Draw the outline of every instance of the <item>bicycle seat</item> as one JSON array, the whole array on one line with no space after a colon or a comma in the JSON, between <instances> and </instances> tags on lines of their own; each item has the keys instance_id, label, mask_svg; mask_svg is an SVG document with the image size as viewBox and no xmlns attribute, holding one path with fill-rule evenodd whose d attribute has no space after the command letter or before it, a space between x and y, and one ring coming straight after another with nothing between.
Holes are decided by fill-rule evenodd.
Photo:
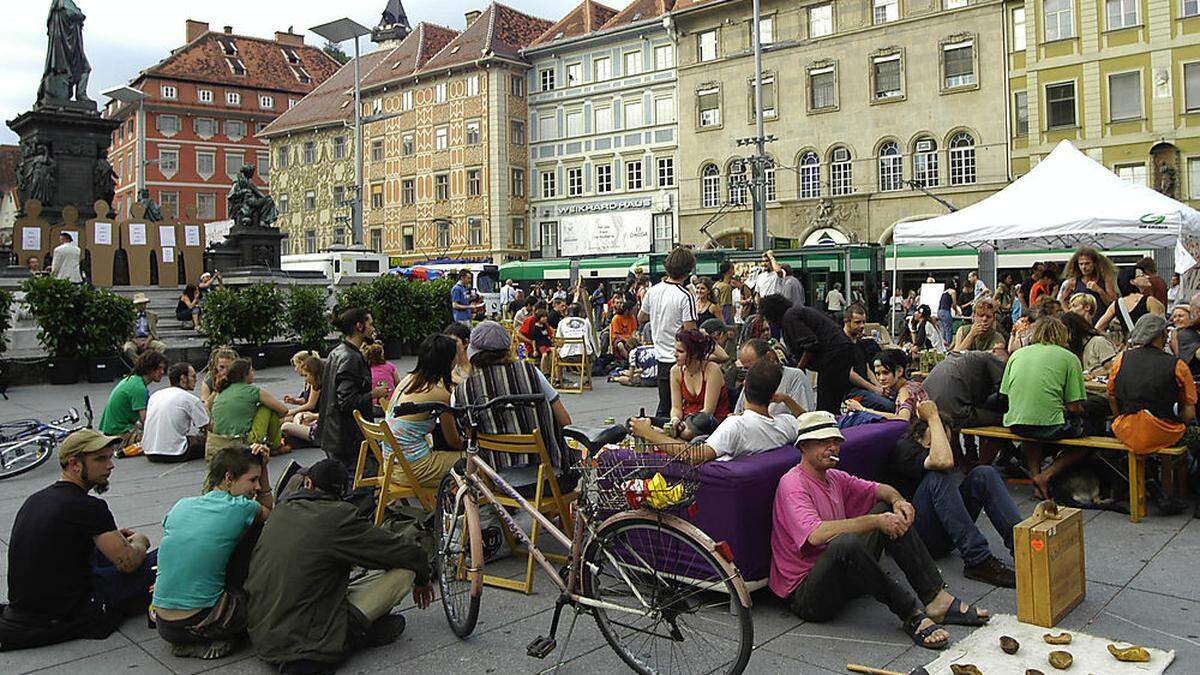
<instances>
[{"instance_id":1,"label":"bicycle seat","mask_svg":"<svg viewBox=\"0 0 1200 675\"><path fill-rule=\"evenodd\" d=\"M611 443L616 443L624 439L627 434L626 428L622 425L613 425L606 427L587 427L576 425L571 425L563 428L563 435L584 444L593 453L597 452L604 446Z\"/></svg>"}]
</instances>

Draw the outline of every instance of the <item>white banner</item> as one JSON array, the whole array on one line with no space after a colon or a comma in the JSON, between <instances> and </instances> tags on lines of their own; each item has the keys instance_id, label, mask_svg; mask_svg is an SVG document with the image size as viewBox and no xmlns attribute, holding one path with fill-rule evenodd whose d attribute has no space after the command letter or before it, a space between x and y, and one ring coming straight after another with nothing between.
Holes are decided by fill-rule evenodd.
<instances>
[{"instance_id":1,"label":"white banner","mask_svg":"<svg viewBox=\"0 0 1200 675\"><path fill-rule=\"evenodd\" d=\"M233 220L226 220L222 221L216 221L205 224L205 247L211 246L216 243L224 242L226 237L233 226Z\"/></svg>"},{"instance_id":2,"label":"white banner","mask_svg":"<svg viewBox=\"0 0 1200 675\"><path fill-rule=\"evenodd\" d=\"M567 257L623 253L643 253L651 250L652 242L653 211L646 210L613 211L564 216L559 220L559 240L562 257Z\"/></svg>"}]
</instances>

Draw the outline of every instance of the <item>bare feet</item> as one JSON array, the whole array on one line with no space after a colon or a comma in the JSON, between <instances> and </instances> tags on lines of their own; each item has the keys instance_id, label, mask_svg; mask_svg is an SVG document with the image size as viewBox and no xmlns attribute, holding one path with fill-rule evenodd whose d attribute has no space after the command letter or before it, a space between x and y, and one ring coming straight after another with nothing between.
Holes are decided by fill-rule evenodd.
<instances>
[{"instance_id":1,"label":"bare feet","mask_svg":"<svg viewBox=\"0 0 1200 675\"><path fill-rule=\"evenodd\" d=\"M943 589L926 607L926 614L937 623L944 623L948 614L965 614L971 611L971 606L966 602L960 600L957 612L950 611L955 598ZM975 613L979 619L986 619L990 617L990 613L986 610L976 608Z\"/></svg>"},{"instance_id":2,"label":"bare feet","mask_svg":"<svg viewBox=\"0 0 1200 675\"><path fill-rule=\"evenodd\" d=\"M1049 478L1043 473L1038 473L1032 476L1032 483L1037 497L1044 500L1050 498L1049 491Z\"/></svg>"}]
</instances>

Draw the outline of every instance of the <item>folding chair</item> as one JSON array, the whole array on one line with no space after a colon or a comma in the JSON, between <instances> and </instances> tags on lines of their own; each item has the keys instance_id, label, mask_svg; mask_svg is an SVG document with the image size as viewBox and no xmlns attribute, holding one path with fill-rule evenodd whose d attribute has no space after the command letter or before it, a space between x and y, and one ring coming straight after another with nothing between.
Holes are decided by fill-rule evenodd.
<instances>
[{"instance_id":1,"label":"folding chair","mask_svg":"<svg viewBox=\"0 0 1200 675\"><path fill-rule=\"evenodd\" d=\"M557 513L564 533L569 537L573 537L573 527L568 506L578 495L577 490L563 495L540 430L535 430L530 434L478 434L479 449L493 454L536 455L540 460L536 466L522 466L499 470L500 475L515 488L526 494L531 488L534 494L527 500L531 506L550 518ZM535 560L524 547L518 547L515 539L507 528L501 528L510 548L514 553L523 552L526 558L526 569L524 581L484 574L484 584L530 594L532 589ZM519 502L498 490L493 490L497 498L496 508L517 508ZM534 518L530 533L530 542L536 547L540 531L540 523ZM547 559L557 562L567 562L566 556L546 554Z\"/></svg>"},{"instance_id":2,"label":"folding chair","mask_svg":"<svg viewBox=\"0 0 1200 675\"><path fill-rule=\"evenodd\" d=\"M395 501L415 497L425 510L432 513L436 503L433 492L428 488L422 487L416 479L409 463L396 442L389 426L385 423L370 422L363 419L360 412L355 409L354 418L365 438L361 445L353 483L354 489L366 488L379 490L374 521L376 525L381 524L388 505ZM378 476L364 477L368 452L373 455L380 469ZM393 472L398 465L409 484L400 484L394 481ZM384 457L382 443L398 449Z\"/></svg>"},{"instance_id":3,"label":"folding chair","mask_svg":"<svg viewBox=\"0 0 1200 675\"><path fill-rule=\"evenodd\" d=\"M591 389L591 373L585 338L567 338L555 337L551 361L551 376L559 385L558 392L563 393L581 393ZM565 357L560 356L560 350L566 346L578 346L579 356ZM565 386L564 372L574 372L578 374L578 380L575 386L571 387Z\"/></svg>"}]
</instances>

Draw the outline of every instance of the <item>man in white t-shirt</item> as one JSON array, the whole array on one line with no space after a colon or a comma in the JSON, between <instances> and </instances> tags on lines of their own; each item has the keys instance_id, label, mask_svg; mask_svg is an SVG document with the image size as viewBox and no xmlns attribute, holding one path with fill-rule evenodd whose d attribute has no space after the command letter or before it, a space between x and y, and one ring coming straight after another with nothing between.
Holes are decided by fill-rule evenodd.
<instances>
[{"instance_id":1,"label":"man in white t-shirt","mask_svg":"<svg viewBox=\"0 0 1200 675\"><path fill-rule=\"evenodd\" d=\"M797 416L805 411L786 394L778 392L782 376L782 367L772 359L761 359L748 371L744 391L746 403L744 414L728 416L712 434L693 443L679 459L696 465L708 461L727 461L741 456L766 452L795 442L799 431ZM651 420L640 418L630 421L631 430L634 435L651 443L670 443L678 441L653 428ZM771 413L768 407L773 403L783 403L790 410L786 413Z\"/></svg>"},{"instance_id":2,"label":"man in white t-shirt","mask_svg":"<svg viewBox=\"0 0 1200 675\"><path fill-rule=\"evenodd\" d=\"M568 316L563 318L559 323L555 336L566 339L578 339L582 338L584 342L583 346L576 344L565 345L559 348L559 357L565 359L579 356L585 348L589 359L594 358L597 352L590 320L582 316L582 308L577 304L571 306L568 310Z\"/></svg>"},{"instance_id":3,"label":"man in white t-shirt","mask_svg":"<svg viewBox=\"0 0 1200 675\"><path fill-rule=\"evenodd\" d=\"M638 321L649 322L656 361L661 366L657 370L657 380L659 397L656 417L669 416L671 405L670 369L675 362L675 335L683 328L697 328L697 312L694 297L687 289L686 282L695 267L695 257L690 249L679 247L671 252L663 262L667 277L650 288L643 299Z\"/></svg>"},{"instance_id":4,"label":"man in white t-shirt","mask_svg":"<svg viewBox=\"0 0 1200 675\"><path fill-rule=\"evenodd\" d=\"M781 365L782 372L781 381L778 387L778 392L785 395L801 407L800 414L806 411L816 409L816 395L811 376L806 370ZM765 339L755 338L744 343L738 352L738 364L748 369L765 359L778 362L775 353ZM768 410L771 415L793 412L785 402L779 401L770 403ZM744 390L736 403L734 414L741 414L747 407L747 398Z\"/></svg>"},{"instance_id":5,"label":"man in white t-shirt","mask_svg":"<svg viewBox=\"0 0 1200 675\"><path fill-rule=\"evenodd\" d=\"M154 393L149 397L142 439L142 447L147 459L153 462L179 462L203 458L206 439L206 429L210 420L206 407L200 399L192 393L196 383L195 370L189 363L183 362L172 365L168 371L170 386Z\"/></svg>"},{"instance_id":6,"label":"man in white t-shirt","mask_svg":"<svg viewBox=\"0 0 1200 675\"><path fill-rule=\"evenodd\" d=\"M772 251L767 251L763 258L763 271L756 275L754 282L754 292L760 298L775 294L782 294L784 282L784 270L775 259Z\"/></svg>"}]
</instances>

